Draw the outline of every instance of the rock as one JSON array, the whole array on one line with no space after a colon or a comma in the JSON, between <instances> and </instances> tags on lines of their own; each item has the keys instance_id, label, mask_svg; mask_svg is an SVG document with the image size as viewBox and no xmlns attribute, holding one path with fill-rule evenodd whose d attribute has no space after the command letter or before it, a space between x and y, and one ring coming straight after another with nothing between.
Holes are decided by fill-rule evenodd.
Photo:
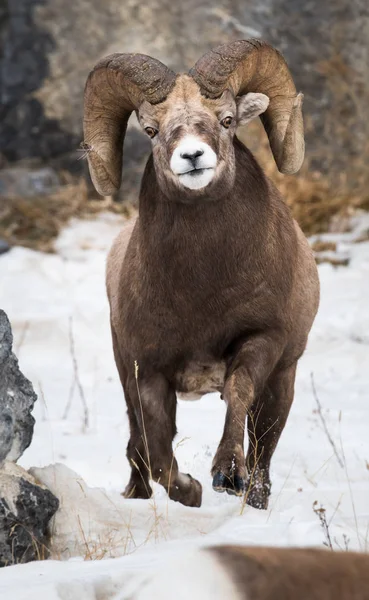
<instances>
[{"instance_id":1,"label":"rock","mask_svg":"<svg viewBox=\"0 0 369 600\"><path fill-rule=\"evenodd\" d=\"M18 365L18 360L12 352L12 345L13 339L9 321L4 311L0 310L0 467L4 460L16 461L30 444L32 439L34 423L34 419L31 413L37 397L30 382L21 372Z\"/></svg>"},{"instance_id":2,"label":"rock","mask_svg":"<svg viewBox=\"0 0 369 600\"><path fill-rule=\"evenodd\" d=\"M8 243L4 240L0 238L0 255L5 253L9 251L10 249L10 247Z\"/></svg>"},{"instance_id":3,"label":"rock","mask_svg":"<svg viewBox=\"0 0 369 600\"><path fill-rule=\"evenodd\" d=\"M0 196L6 198L26 198L50 195L58 189L60 182L59 178L55 170L49 167L38 168L34 169L25 167L16 166L0 170Z\"/></svg>"},{"instance_id":4,"label":"rock","mask_svg":"<svg viewBox=\"0 0 369 600\"><path fill-rule=\"evenodd\" d=\"M34 419L31 413L37 397L30 382L20 371L17 358L12 352L12 335L10 323L4 311L0 310L0 566L26 562L47 557L47 549L45 545L48 522L58 509L59 501L46 487L36 481L36 479L15 463L32 441Z\"/></svg>"},{"instance_id":5,"label":"rock","mask_svg":"<svg viewBox=\"0 0 369 600\"><path fill-rule=\"evenodd\" d=\"M47 488L40 484L28 473L18 465L11 462L6 461L0 470L0 567L44 559L48 557L47 540L47 527L50 520L57 510L60 502Z\"/></svg>"}]
</instances>

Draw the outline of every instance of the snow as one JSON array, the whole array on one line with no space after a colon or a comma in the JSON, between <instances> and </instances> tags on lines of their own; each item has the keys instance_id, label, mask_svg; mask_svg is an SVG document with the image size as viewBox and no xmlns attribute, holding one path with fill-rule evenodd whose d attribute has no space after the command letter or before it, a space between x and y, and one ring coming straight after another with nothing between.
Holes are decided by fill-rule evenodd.
<instances>
[{"instance_id":1,"label":"snow","mask_svg":"<svg viewBox=\"0 0 369 600\"><path fill-rule=\"evenodd\" d=\"M224 565L206 550L202 549L191 553L181 552L170 559L169 564L157 570L153 578L149 579L147 583L143 582L135 596L135 600L151 600L155 599L166 600L173 600L173 589L177 600L216 600L222 600L226 599L241 600L240 594L235 582L231 580ZM126 594L118 594L117 600L123 599ZM241 598L245 598L244 593Z\"/></svg>"},{"instance_id":2,"label":"snow","mask_svg":"<svg viewBox=\"0 0 369 600\"><path fill-rule=\"evenodd\" d=\"M197 402L179 401L177 422L176 455L182 471L199 479L204 487L202 508L188 508L168 500L163 489L155 484L153 500L124 500L120 494L129 478L129 467L124 454L129 435L124 400L113 359L104 276L106 253L124 221L115 215L103 215L92 221L74 221L59 237L56 254L48 255L18 247L0 257L1 280L0 305L7 313L13 326L15 351L25 374L31 379L39 396L34 411L36 422L33 442L19 462L58 495L62 504L53 524L52 560L9 567L0 572L0 596L8 599L75 600L131 598L154 569L182 551L192 552L195 547L224 543L321 546L326 538L312 503L325 507L333 547L369 550L369 437L367 433L369 418L368 388L369 384L369 242L355 243L356 237L369 228L369 215L358 216L354 233L327 235L322 238L338 242L337 253L350 257L349 267L334 267L327 263L320 265L321 303L307 349L299 364L294 405L272 464L272 495L268 512L243 507L241 499L214 492L211 487L210 466L223 430L225 407L217 394L209 394ZM323 427L312 388L311 373L327 427L334 444L334 449Z\"/></svg>"}]
</instances>

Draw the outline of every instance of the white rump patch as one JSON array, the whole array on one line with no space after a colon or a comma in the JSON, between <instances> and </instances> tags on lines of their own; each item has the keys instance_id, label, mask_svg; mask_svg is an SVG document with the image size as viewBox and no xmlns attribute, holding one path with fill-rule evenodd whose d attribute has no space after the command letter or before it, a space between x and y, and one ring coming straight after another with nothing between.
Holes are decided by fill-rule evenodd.
<instances>
[{"instance_id":1,"label":"white rump patch","mask_svg":"<svg viewBox=\"0 0 369 600\"><path fill-rule=\"evenodd\" d=\"M217 162L217 156L211 147L196 136L188 135L183 138L175 149L171 157L170 166L173 173L178 176L181 184L190 189L197 190L207 186L214 177L215 169Z\"/></svg>"},{"instance_id":2,"label":"white rump patch","mask_svg":"<svg viewBox=\"0 0 369 600\"><path fill-rule=\"evenodd\" d=\"M222 565L215 556L205 550L193 550L191 554L187 553L168 562L149 582L133 599L138 600L174 600L214 600L241 600L240 593Z\"/></svg>"}]
</instances>

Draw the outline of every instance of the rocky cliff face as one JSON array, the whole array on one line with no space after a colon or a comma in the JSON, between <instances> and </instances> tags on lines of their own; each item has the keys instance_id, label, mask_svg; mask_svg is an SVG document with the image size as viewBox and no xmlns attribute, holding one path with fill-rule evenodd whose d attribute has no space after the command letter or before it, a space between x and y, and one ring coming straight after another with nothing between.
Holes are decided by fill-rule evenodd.
<instances>
[{"instance_id":1,"label":"rocky cliff face","mask_svg":"<svg viewBox=\"0 0 369 600\"><path fill-rule=\"evenodd\" d=\"M113 52L141 52L155 56L176 70L187 70L204 51L222 42L251 37L262 37L276 46L283 52L291 68L298 88L304 92L307 133L307 156L313 168L329 173L355 169L355 177L360 176L369 152L367 141L368 133L369 64L367 51L369 34L369 7L366 0L337 0L333 2L289 0L221 0L215 4L209 0L189 0L185 3L168 0L152 0L146 3L131 0L0 0L0 65L2 81L0 119L0 159L4 165L24 159L45 162L79 173L85 172L84 161L77 161L76 149L82 138L82 110L83 88L88 72L100 57ZM124 154L132 169L126 171L123 194L136 187L149 144L143 135L131 131L127 137L128 151Z\"/></svg>"}]
</instances>

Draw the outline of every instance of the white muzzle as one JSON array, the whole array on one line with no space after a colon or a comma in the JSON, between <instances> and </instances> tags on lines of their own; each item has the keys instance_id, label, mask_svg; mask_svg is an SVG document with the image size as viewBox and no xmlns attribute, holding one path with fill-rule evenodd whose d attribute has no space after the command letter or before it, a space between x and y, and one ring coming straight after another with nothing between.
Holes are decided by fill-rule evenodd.
<instances>
[{"instance_id":1,"label":"white muzzle","mask_svg":"<svg viewBox=\"0 0 369 600\"><path fill-rule=\"evenodd\" d=\"M217 163L217 156L211 147L206 143L194 136L188 135L182 139L173 152L170 162L170 166L173 173L178 176L182 185L193 190L198 190L205 187L210 183L214 176Z\"/></svg>"}]
</instances>

